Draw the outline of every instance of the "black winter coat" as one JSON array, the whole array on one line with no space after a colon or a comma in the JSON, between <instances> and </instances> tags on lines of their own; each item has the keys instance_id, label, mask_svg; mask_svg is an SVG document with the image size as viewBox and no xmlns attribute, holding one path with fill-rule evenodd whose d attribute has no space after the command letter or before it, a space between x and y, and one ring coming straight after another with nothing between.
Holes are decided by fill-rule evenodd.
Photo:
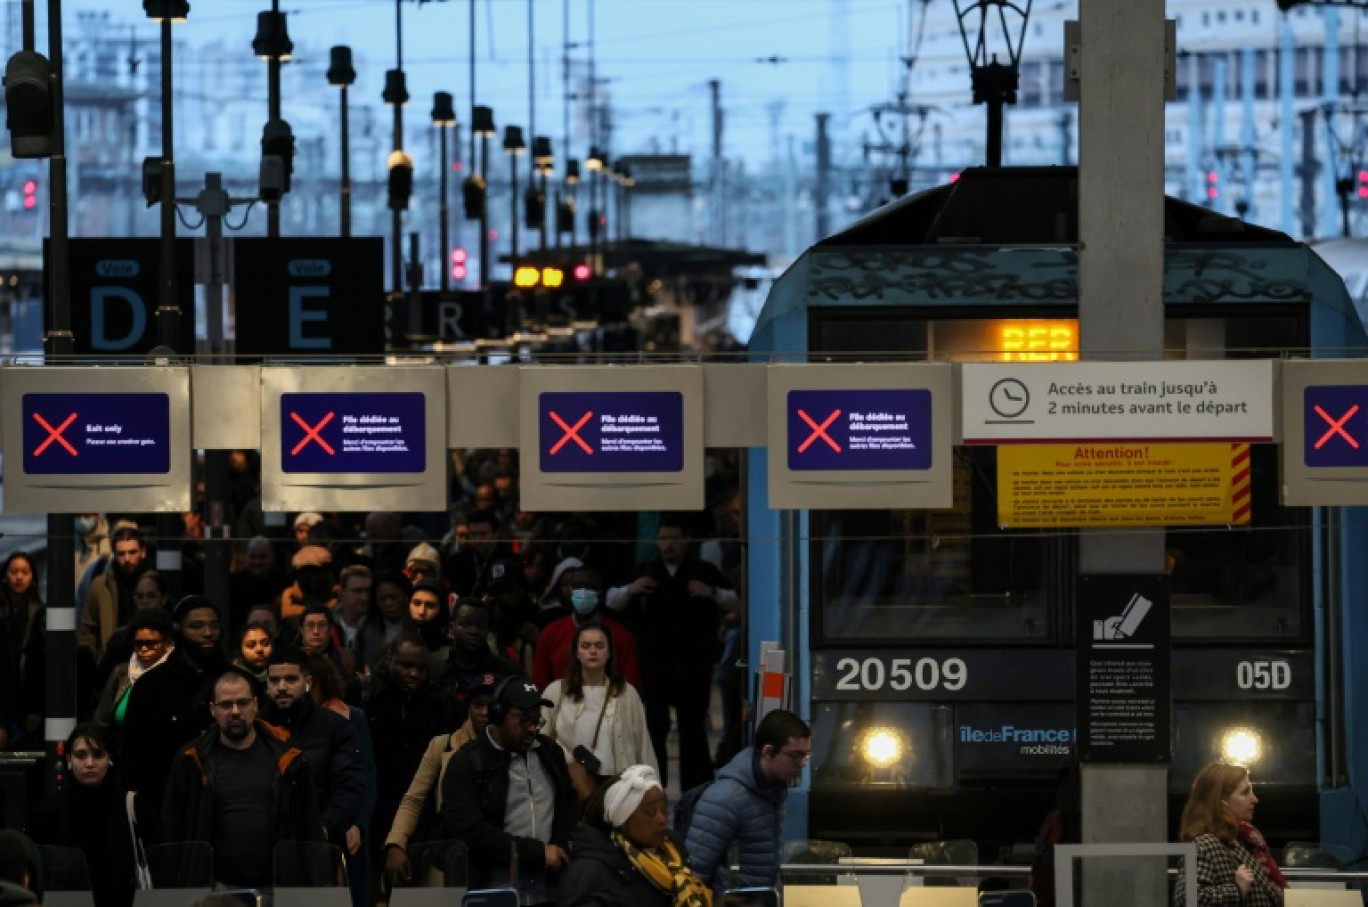
<instances>
[{"instance_id":1,"label":"black winter coat","mask_svg":"<svg viewBox=\"0 0 1368 907\"><path fill-rule=\"evenodd\" d=\"M399 805L432 738L455 729L443 720L443 705L430 687L412 695L386 679L376 677L374 691L364 707L371 733L376 767L376 798L371 825L372 840L383 841L388 833Z\"/></svg>"},{"instance_id":2,"label":"black winter coat","mask_svg":"<svg viewBox=\"0 0 1368 907\"><path fill-rule=\"evenodd\" d=\"M328 842L345 847L345 832L353 825L360 825L366 785L359 743L355 732L347 719L327 709L320 708L307 696L291 709L284 712L271 703L266 712L266 720L286 730L304 751L308 760L321 822L327 833Z\"/></svg>"},{"instance_id":3,"label":"black winter coat","mask_svg":"<svg viewBox=\"0 0 1368 907\"><path fill-rule=\"evenodd\" d=\"M213 795L210 768L217 753L222 749L217 728L213 728L180 752L172 765L163 800L162 823L163 840L174 842L214 842ZM259 720L255 724L257 736L273 754L276 770L273 786L272 821L275 841L319 841L322 837L322 828L317 809L309 764L302 749L283 729Z\"/></svg>"},{"instance_id":4,"label":"black winter coat","mask_svg":"<svg viewBox=\"0 0 1368 907\"><path fill-rule=\"evenodd\" d=\"M442 782L443 803L440 823L443 836L463 841L469 850L472 888L487 884L492 867L508 867L511 849L516 844L520 871L524 875L541 875L545 870L545 843L566 848L579 816L578 801L571 782L562 748L545 735L537 735L538 745L532 750L550 776L556 791L551 840L543 842L531 837L515 837L504 831L511 756L509 752L496 748L484 733L452 756Z\"/></svg>"},{"instance_id":5,"label":"black winter coat","mask_svg":"<svg viewBox=\"0 0 1368 907\"><path fill-rule=\"evenodd\" d=\"M591 825L581 824L574 831L571 841L569 865L560 878L557 903L561 907L670 907L673 898L653 884L631 864L625 853L613 843L607 833Z\"/></svg>"},{"instance_id":6,"label":"black winter coat","mask_svg":"<svg viewBox=\"0 0 1368 907\"><path fill-rule=\"evenodd\" d=\"M131 689L125 714L123 754L126 785L147 799L154 815L160 815L161 799L173 761L180 750L213 725L209 705L214 681L228 666L220 653L213 663L200 668L191 664L178 649L161 664L144 673ZM153 843L169 840L144 828L143 833Z\"/></svg>"}]
</instances>

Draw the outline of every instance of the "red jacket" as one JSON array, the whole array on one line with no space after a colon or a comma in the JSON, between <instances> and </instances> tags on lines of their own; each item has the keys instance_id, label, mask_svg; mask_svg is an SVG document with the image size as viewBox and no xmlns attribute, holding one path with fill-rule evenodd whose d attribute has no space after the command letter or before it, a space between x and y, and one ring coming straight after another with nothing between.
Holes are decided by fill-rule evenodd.
<instances>
[{"instance_id":1,"label":"red jacket","mask_svg":"<svg viewBox=\"0 0 1368 907\"><path fill-rule=\"evenodd\" d=\"M532 676L539 689L545 689L553 680L565 678L570 662L570 648L578 628L574 616L570 615L553 621L543 629L537 641ZM640 687L639 670L635 640L630 630L622 624L606 616L600 620L609 630L614 663L618 673L635 687Z\"/></svg>"}]
</instances>

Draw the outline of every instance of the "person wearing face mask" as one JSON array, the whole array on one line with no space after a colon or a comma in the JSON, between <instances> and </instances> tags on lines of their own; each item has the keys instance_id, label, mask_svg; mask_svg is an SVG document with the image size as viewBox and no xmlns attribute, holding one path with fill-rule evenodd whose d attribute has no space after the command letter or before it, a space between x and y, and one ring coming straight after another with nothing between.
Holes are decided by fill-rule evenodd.
<instances>
[{"instance_id":1,"label":"person wearing face mask","mask_svg":"<svg viewBox=\"0 0 1368 907\"><path fill-rule=\"evenodd\" d=\"M656 756L646 725L644 708L637 691L617 673L610 635L602 624L587 623L578 629L572 640L573 656L565 678L547 685L543 695L554 704L549 719L549 735L566 750L571 776L581 800L586 800L600 783L628 765L645 764L656 770Z\"/></svg>"},{"instance_id":2,"label":"person wearing face mask","mask_svg":"<svg viewBox=\"0 0 1368 907\"><path fill-rule=\"evenodd\" d=\"M533 681L543 690L556 679L566 677L573 655L571 643L580 627L590 623L601 624L610 635L617 670L626 682L639 689L640 678L636 642L630 630L607 613L603 605L602 584L598 571L591 567L580 567L570 574L572 614L552 622L543 629L537 645L532 672Z\"/></svg>"},{"instance_id":3,"label":"person wearing face mask","mask_svg":"<svg viewBox=\"0 0 1368 907\"><path fill-rule=\"evenodd\" d=\"M133 840L128 821L126 803L115 773L109 731L101 724L88 723L77 726L66 740L67 767L71 783L64 785L56 800L44 803L30 816L27 832L39 844L79 849L84 855L89 876L90 890L96 907L130 907L134 896L135 864Z\"/></svg>"}]
</instances>

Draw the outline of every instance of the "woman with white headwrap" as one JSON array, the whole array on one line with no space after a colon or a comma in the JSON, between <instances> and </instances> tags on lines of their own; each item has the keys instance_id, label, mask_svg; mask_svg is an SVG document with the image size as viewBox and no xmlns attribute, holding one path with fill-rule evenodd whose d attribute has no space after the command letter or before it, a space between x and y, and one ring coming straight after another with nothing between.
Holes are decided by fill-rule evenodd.
<instances>
[{"instance_id":1,"label":"woman with white headwrap","mask_svg":"<svg viewBox=\"0 0 1368 907\"><path fill-rule=\"evenodd\" d=\"M682 845L670 835L666 799L655 770L648 765L632 765L611 782L599 787L587 802L583 819L571 838L571 858L560 879L557 904L561 907L712 907L712 891L690 868Z\"/></svg>"}]
</instances>

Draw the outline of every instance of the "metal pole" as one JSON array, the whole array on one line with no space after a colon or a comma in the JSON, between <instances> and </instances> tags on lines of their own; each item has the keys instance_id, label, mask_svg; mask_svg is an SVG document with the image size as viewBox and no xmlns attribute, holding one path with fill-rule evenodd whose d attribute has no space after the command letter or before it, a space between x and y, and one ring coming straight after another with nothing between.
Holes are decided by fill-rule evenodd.
<instances>
[{"instance_id":1,"label":"metal pole","mask_svg":"<svg viewBox=\"0 0 1368 907\"><path fill-rule=\"evenodd\" d=\"M995 98L988 101L987 106L987 167L1000 167L1002 163L1002 142L1004 103L1001 98Z\"/></svg>"},{"instance_id":2,"label":"metal pole","mask_svg":"<svg viewBox=\"0 0 1368 907\"><path fill-rule=\"evenodd\" d=\"M482 208L479 224L480 233L479 240L479 250L481 274L480 281L481 287L488 288L491 282L488 219L489 206L487 202ZM488 176L488 135L482 135L480 142L480 157L481 173Z\"/></svg>"},{"instance_id":3,"label":"metal pole","mask_svg":"<svg viewBox=\"0 0 1368 907\"><path fill-rule=\"evenodd\" d=\"M175 212L174 135L172 69L172 22L168 19L161 19L161 81L162 149L160 244L160 300L157 312L158 332L158 345L167 351L175 351L179 339L181 314L178 303ZM175 514L162 514L156 519L157 543L156 567L165 578L169 595L173 602L179 599L181 588L181 551L173 546L183 527Z\"/></svg>"},{"instance_id":4,"label":"metal pole","mask_svg":"<svg viewBox=\"0 0 1368 907\"><path fill-rule=\"evenodd\" d=\"M47 765L51 770L44 773L44 788L51 794L59 793L65 779L64 764L58 753L76 723L75 633L74 518L72 514L48 514L46 642L44 747ZM65 146L62 37L60 0L48 0L49 54L53 75L53 103L55 114L52 155L49 167L50 244L53 268L50 273L49 328L44 341L49 363L63 361L73 354L73 337L70 330L70 308L67 173ZM24 4L24 43L28 50L35 44L32 0Z\"/></svg>"},{"instance_id":5,"label":"metal pole","mask_svg":"<svg viewBox=\"0 0 1368 907\"><path fill-rule=\"evenodd\" d=\"M230 601L231 533L227 512L230 489L230 451L212 448L205 451L205 506L203 515L205 528L205 594L227 614ZM223 219L229 204L220 173L206 173L201 209L205 219L208 273L204 288L209 354L205 359L209 365L230 365L225 348L225 331L223 305L226 279ZM230 633L236 633L239 627L228 627Z\"/></svg>"},{"instance_id":6,"label":"metal pole","mask_svg":"<svg viewBox=\"0 0 1368 907\"><path fill-rule=\"evenodd\" d=\"M821 240L829 234L828 198L830 177L830 144L827 131L830 115L825 113L817 113L816 118L817 133L816 138L816 169L814 191L815 223L816 239Z\"/></svg>"},{"instance_id":7,"label":"metal pole","mask_svg":"<svg viewBox=\"0 0 1368 907\"><path fill-rule=\"evenodd\" d=\"M349 127L349 86L341 85L341 237L346 238L351 237L351 198L352 194L349 153L350 148Z\"/></svg>"},{"instance_id":8,"label":"metal pole","mask_svg":"<svg viewBox=\"0 0 1368 907\"><path fill-rule=\"evenodd\" d=\"M268 121L275 121L281 118L281 61L277 53L273 53L268 59ZM267 237L280 237L280 201L267 203ZM279 0L272 0L272 13L279 14Z\"/></svg>"},{"instance_id":9,"label":"metal pole","mask_svg":"<svg viewBox=\"0 0 1368 907\"><path fill-rule=\"evenodd\" d=\"M392 212L391 222L392 234L391 253L392 283L396 293L403 292L404 286L402 238L402 211L396 207ZM393 106L393 151L403 150L403 105L396 102ZM402 73L402 0L395 0L396 26L396 69Z\"/></svg>"},{"instance_id":10,"label":"metal pole","mask_svg":"<svg viewBox=\"0 0 1368 907\"><path fill-rule=\"evenodd\" d=\"M440 172L440 273L440 289L444 293L450 289L450 261L448 174L450 166L448 159L447 136L447 127L439 124L440 150L439 168Z\"/></svg>"},{"instance_id":11,"label":"metal pole","mask_svg":"<svg viewBox=\"0 0 1368 907\"><path fill-rule=\"evenodd\" d=\"M516 154L509 152L511 186L510 191L511 228L510 238L511 242L511 260L516 268L516 260L519 253L518 181L518 163Z\"/></svg>"}]
</instances>

